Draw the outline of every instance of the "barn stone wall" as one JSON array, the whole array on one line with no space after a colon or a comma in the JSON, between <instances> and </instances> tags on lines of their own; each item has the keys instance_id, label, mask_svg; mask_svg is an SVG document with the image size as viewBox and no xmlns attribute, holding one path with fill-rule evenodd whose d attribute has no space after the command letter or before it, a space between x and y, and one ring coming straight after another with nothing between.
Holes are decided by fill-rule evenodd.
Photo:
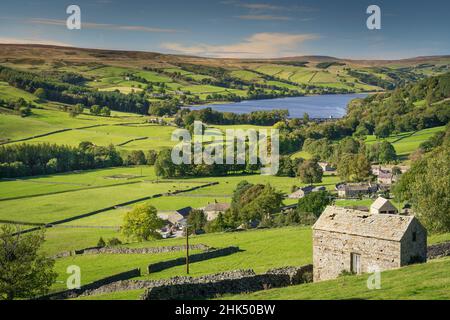
<instances>
[{"instance_id":1,"label":"barn stone wall","mask_svg":"<svg viewBox=\"0 0 450 320\"><path fill-rule=\"evenodd\" d=\"M419 224L415 219L408 228L403 237L401 241L401 264L402 266L414 263L422 262L426 262L427 258L427 233L426 229ZM415 232L415 241L413 241L413 235Z\"/></svg>"},{"instance_id":2,"label":"barn stone wall","mask_svg":"<svg viewBox=\"0 0 450 320\"><path fill-rule=\"evenodd\" d=\"M313 230L313 263L314 267L313 276L315 282L337 278L342 272L351 270L351 253L361 254L361 273L369 272L370 267L377 266L381 271L401 267L400 246L400 242L359 236L318 230Z\"/></svg>"}]
</instances>

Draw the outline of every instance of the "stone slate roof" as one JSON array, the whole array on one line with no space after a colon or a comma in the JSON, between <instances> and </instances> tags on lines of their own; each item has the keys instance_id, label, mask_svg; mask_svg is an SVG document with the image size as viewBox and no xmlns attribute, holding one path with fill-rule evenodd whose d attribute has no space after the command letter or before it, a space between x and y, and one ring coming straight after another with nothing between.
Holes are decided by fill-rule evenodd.
<instances>
[{"instance_id":1,"label":"stone slate roof","mask_svg":"<svg viewBox=\"0 0 450 320\"><path fill-rule=\"evenodd\" d=\"M328 206L313 226L313 230L319 230L375 238L396 241L400 241L411 223L415 219L414 216L406 216L386 214L370 214L366 212L338 207L332 206Z\"/></svg>"},{"instance_id":2,"label":"stone slate roof","mask_svg":"<svg viewBox=\"0 0 450 320\"><path fill-rule=\"evenodd\" d=\"M207 205L204 210L205 211L209 212L210 211L220 212L224 212L230 208L230 204L226 203L213 203Z\"/></svg>"}]
</instances>

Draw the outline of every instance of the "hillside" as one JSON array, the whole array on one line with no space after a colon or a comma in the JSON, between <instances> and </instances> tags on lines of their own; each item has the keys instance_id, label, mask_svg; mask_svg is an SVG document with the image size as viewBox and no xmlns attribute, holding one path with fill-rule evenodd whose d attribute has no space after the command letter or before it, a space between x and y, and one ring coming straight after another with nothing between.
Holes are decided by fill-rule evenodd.
<instances>
[{"instance_id":1,"label":"hillside","mask_svg":"<svg viewBox=\"0 0 450 320\"><path fill-rule=\"evenodd\" d=\"M55 81L65 82L61 75L68 74L79 79L75 84L87 89L105 92L116 91L125 94L143 94L148 101L152 102L176 98L181 103L189 104L224 101L239 101L245 99L258 99L313 94L381 91L428 76L438 74L449 70L450 56L423 57L394 61L361 61L319 56L311 56L261 60L217 59L144 52L135 52L32 45L0 45L0 65L14 69L41 74Z\"/></svg>"}]
</instances>

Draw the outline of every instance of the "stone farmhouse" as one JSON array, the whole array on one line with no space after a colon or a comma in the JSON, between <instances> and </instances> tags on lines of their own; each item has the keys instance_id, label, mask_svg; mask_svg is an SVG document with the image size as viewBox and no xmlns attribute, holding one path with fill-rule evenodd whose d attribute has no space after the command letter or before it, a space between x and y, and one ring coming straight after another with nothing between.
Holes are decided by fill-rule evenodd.
<instances>
[{"instance_id":1,"label":"stone farmhouse","mask_svg":"<svg viewBox=\"0 0 450 320\"><path fill-rule=\"evenodd\" d=\"M223 213L230 208L230 204L226 203L221 203L215 202L207 205L203 210L207 218L207 221L211 221L216 219L219 214L219 213Z\"/></svg>"},{"instance_id":2,"label":"stone farmhouse","mask_svg":"<svg viewBox=\"0 0 450 320\"><path fill-rule=\"evenodd\" d=\"M158 213L158 217L163 220L167 221L170 224L177 227L183 227L186 225L188 216L192 210L192 207L186 207L184 208L172 211L159 211Z\"/></svg>"},{"instance_id":3,"label":"stone farmhouse","mask_svg":"<svg viewBox=\"0 0 450 320\"><path fill-rule=\"evenodd\" d=\"M328 206L313 227L313 263L314 267L313 274L314 281L328 280L336 278L345 271L357 274L376 271L381 271L398 268L409 264L426 261L427 253L427 231L414 216L405 216L393 214L371 214L366 212L338 207Z\"/></svg>"},{"instance_id":4,"label":"stone farmhouse","mask_svg":"<svg viewBox=\"0 0 450 320\"><path fill-rule=\"evenodd\" d=\"M337 185L336 188L338 192L338 196L341 198L356 198L362 195L369 195L374 193L378 191L378 185L370 183L343 184Z\"/></svg>"},{"instance_id":5,"label":"stone farmhouse","mask_svg":"<svg viewBox=\"0 0 450 320\"><path fill-rule=\"evenodd\" d=\"M381 169L377 177L377 181L378 183L383 185L390 186L395 182L397 181L397 177L393 173L388 171L383 171Z\"/></svg>"},{"instance_id":6,"label":"stone farmhouse","mask_svg":"<svg viewBox=\"0 0 450 320\"><path fill-rule=\"evenodd\" d=\"M396 207L388 200L382 197L380 197L371 205L370 209L370 213L373 214L398 214L398 211Z\"/></svg>"}]
</instances>

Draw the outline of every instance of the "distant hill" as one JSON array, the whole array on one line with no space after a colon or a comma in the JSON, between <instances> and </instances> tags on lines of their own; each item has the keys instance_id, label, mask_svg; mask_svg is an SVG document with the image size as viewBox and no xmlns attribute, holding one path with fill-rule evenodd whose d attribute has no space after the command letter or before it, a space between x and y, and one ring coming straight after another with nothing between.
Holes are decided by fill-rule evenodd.
<instances>
[{"instance_id":1,"label":"distant hill","mask_svg":"<svg viewBox=\"0 0 450 320\"><path fill-rule=\"evenodd\" d=\"M188 105L212 102L223 102L297 96L313 94L337 94L384 91L432 76L450 71L450 56L418 57L400 60L356 60L326 56L303 56L272 59L222 59L166 54L151 52L93 49L39 45L0 44L0 66L31 73L21 77L45 76L46 80L61 82L71 81L73 85L83 86L88 90L93 90L126 94L143 92L146 100L151 101L178 99L178 103L183 103Z\"/></svg>"}]
</instances>

